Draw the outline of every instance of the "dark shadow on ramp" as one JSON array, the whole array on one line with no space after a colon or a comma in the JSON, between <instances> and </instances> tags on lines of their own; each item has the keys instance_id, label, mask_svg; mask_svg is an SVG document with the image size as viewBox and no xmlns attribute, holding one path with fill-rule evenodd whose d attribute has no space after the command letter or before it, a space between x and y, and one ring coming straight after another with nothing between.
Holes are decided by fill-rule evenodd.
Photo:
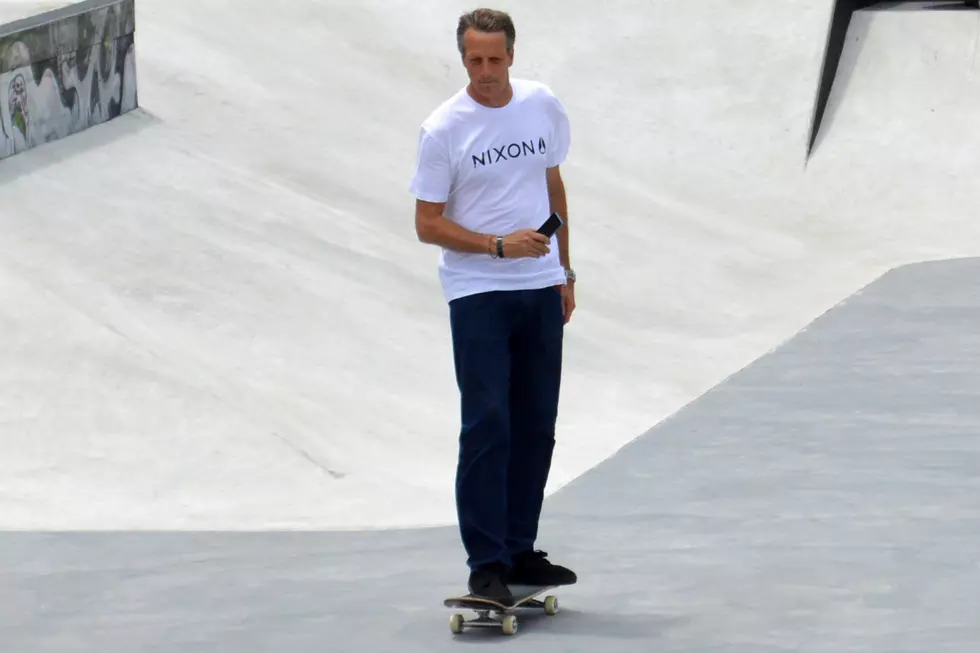
<instances>
[{"instance_id":1,"label":"dark shadow on ramp","mask_svg":"<svg viewBox=\"0 0 980 653\"><path fill-rule=\"evenodd\" d=\"M722 384L548 500L539 545L580 572L580 584L557 591L563 608L557 617L525 615L517 637L479 630L452 637L442 598L463 588L463 558L455 528L353 533L12 533L0 536L0 634L10 651L371 651L428 652L497 646L516 651L693 651L770 653L778 651L973 652L980 637L980 552L980 337L980 259L967 259L908 266L895 270L821 317L801 334Z\"/></svg>"}]
</instances>

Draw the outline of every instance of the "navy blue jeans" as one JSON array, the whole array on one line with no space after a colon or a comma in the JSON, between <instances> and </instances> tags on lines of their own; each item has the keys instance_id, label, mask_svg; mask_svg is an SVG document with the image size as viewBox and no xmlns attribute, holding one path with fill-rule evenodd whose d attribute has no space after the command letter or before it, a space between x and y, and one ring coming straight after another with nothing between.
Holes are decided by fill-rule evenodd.
<instances>
[{"instance_id":1,"label":"navy blue jeans","mask_svg":"<svg viewBox=\"0 0 980 653\"><path fill-rule=\"evenodd\" d=\"M450 317L456 378L460 393L461 423L456 484L456 497L460 533L470 569L495 561L510 565L512 555L533 549L554 447L561 375L564 322L559 288L551 287L539 290L499 291L477 294L450 301Z\"/></svg>"}]
</instances>

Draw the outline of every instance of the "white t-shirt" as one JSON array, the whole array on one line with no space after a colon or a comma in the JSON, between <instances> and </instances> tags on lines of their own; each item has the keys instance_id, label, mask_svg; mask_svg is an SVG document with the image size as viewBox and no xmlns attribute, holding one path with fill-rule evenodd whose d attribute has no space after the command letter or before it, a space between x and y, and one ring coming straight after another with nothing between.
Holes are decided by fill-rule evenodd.
<instances>
[{"instance_id":1,"label":"white t-shirt","mask_svg":"<svg viewBox=\"0 0 980 653\"><path fill-rule=\"evenodd\" d=\"M513 97L505 107L492 108L476 103L463 88L442 104L423 122L418 145L418 159L410 190L419 200L446 203L444 216L473 231L502 236L523 228L538 229L551 213L546 180L546 169L561 164L568 153L570 142L569 122L564 107L548 87L538 82L511 78ZM473 254L442 248L438 270L447 301L476 293L493 290L537 289L565 283L565 274L560 262L557 236L552 236L549 255L538 258L494 258L489 253Z\"/></svg>"}]
</instances>

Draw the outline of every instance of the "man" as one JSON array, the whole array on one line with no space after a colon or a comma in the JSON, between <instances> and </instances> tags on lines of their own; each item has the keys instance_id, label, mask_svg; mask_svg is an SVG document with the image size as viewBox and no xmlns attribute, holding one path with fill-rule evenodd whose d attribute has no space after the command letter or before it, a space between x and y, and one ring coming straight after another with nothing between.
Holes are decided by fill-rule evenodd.
<instances>
[{"instance_id":1,"label":"man","mask_svg":"<svg viewBox=\"0 0 980 653\"><path fill-rule=\"evenodd\" d=\"M570 262L566 198L559 167L569 150L570 129L562 104L543 83L509 78L514 58L515 27L508 14L482 8L460 17L456 41L470 82L437 108L422 124L417 164L410 188L416 197L416 230L420 241L442 247L438 273L449 305L455 372L461 396L461 424L456 482L456 497L460 531L470 570L469 591L503 601L512 596L508 584L572 584L578 579L572 571L549 562L544 552L533 549L554 446L561 371L563 331L574 310L574 275ZM552 239L536 232L554 210L565 223Z\"/></svg>"}]
</instances>

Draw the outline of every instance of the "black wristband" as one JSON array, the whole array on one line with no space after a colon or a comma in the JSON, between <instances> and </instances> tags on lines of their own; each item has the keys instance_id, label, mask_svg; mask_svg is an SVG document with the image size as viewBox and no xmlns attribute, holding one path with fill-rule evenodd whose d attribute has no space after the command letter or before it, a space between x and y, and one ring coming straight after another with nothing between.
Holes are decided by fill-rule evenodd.
<instances>
[{"instance_id":1,"label":"black wristband","mask_svg":"<svg viewBox=\"0 0 980 653\"><path fill-rule=\"evenodd\" d=\"M503 243L503 238L498 236L496 240L498 258L504 258Z\"/></svg>"}]
</instances>

